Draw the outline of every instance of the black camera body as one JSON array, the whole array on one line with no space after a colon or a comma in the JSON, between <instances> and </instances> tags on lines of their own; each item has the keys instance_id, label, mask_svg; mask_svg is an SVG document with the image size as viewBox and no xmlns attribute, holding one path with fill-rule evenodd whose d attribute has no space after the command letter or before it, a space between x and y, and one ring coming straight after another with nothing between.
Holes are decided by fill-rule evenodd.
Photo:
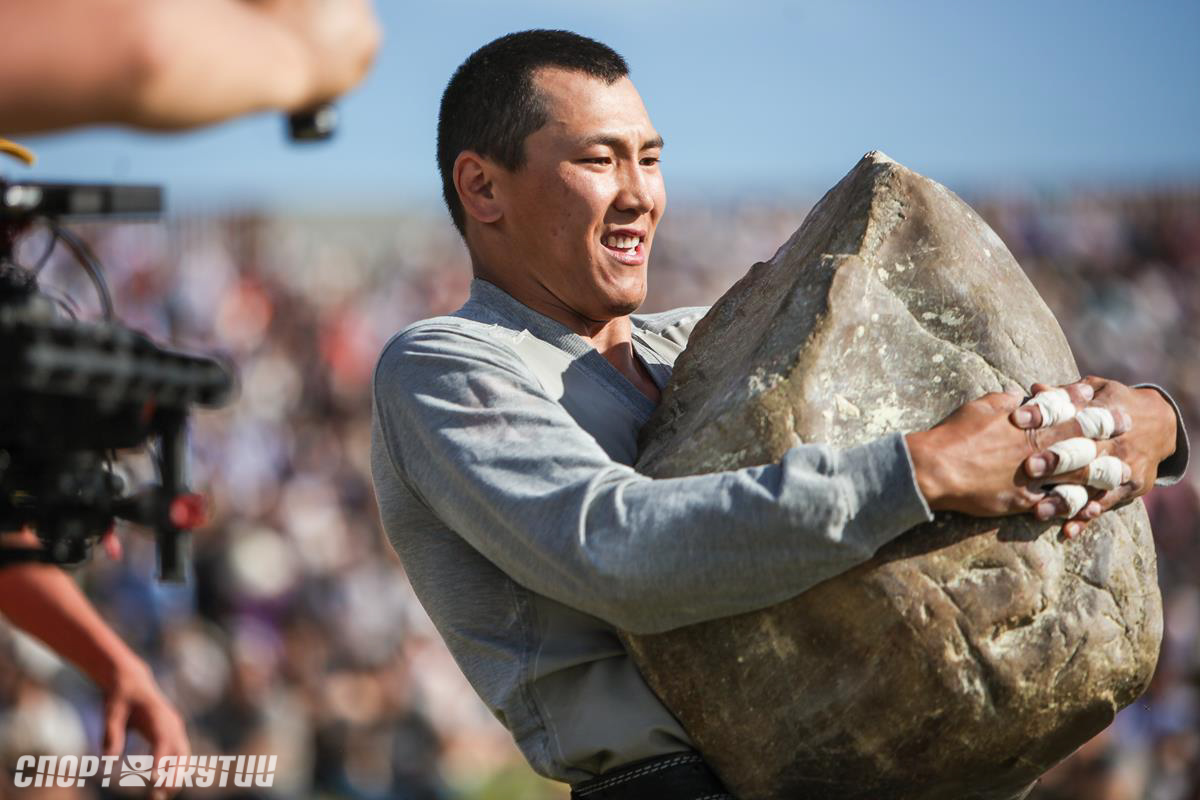
<instances>
[{"instance_id":1,"label":"black camera body","mask_svg":"<svg viewBox=\"0 0 1200 800\"><path fill-rule=\"evenodd\" d=\"M0 549L0 564L37 559L67 566L87 559L92 544L120 518L152 528L156 536L160 580L182 581L187 573L188 529L195 524L195 497L185 488L183 477L188 411L194 406L218 406L229 399L235 386L232 369L215 359L165 348L116 321L100 264L88 246L60 223L70 219L160 215L163 205L158 187L16 182L0 180L0 376L0 532L32 527L42 542L42 550ZM82 322L63 313L56 302L38 288L37 269L24 267L14 261L15 243L29 228L41 224L50 228L54 244L66 244L95 282L107 319ZM118 450L149 445L155 457L159 483L130 490L112 468Z\"/></svg>"}]
</instances>

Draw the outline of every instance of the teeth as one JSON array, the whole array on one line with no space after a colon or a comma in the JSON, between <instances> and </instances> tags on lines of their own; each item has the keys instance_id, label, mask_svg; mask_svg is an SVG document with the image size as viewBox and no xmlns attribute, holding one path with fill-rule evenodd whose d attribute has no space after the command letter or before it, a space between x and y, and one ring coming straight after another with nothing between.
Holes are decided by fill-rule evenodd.
<instances>
[{"instance_id":1,"label":"teeth","mask_svg":"<svg viewBox=\"0 0 1200 800\"><path fill-rule=\"evenodd\" d=\"M636 236L626 236L610 235L605 237L604 244L612 248L632 251L637 248L641 242L641 238Z\"/></svg>"}]
</instances>

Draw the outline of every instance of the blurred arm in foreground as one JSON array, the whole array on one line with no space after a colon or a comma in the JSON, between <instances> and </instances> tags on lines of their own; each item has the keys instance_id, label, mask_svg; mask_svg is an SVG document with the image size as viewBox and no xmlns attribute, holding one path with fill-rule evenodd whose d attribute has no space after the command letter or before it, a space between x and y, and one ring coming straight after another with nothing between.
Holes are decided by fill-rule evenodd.
<instances>
[{"instance_id":1,"label":"blurred arm in foreground","mask_svg":"<svg viewBox=\"0 0 1200 800\"><path fill-rule=\"evenodd\" d=\"M124 750L126 726L133 727L147 740L157 764L162 755L187 756L191 752L183 719L161 693L148 667L103 620L71 578L56 566L37 563L7 565L0 575L0 611L11 623L35 636L86 674L102 690L105 700L103 749L107 755L118 755ZM6 539L16 539L25 545L37 546L35 537L27 531L20 534L5 534Z\"/></svg>"},{"instance_id":2,"label":"blurred arm in foreground","mask_svg":"<svg viewBox=\"0 0 1200 800\"><path fill-rule=\"evenodd\" d=\"M366 74L380 41L380 32L368 0L95 0L82 3L72 0L0 0L0 29L6 33L4 47L0 49L0 132L37 133L85 124L110 123L155 130L177 130L210 124L243 114L268 110L297 111L331 99L355 86Z\"/></svg>"},{"instance_id":3,"label":"blurred arm in foreground","mask_svg":"<svg viewBox=\"0 0 1200 800\"><path fill-rule=\"evenodd\" d=\"M336 97L363 80L381 38L368 0L40 0L36 3L0 0L0 29L5 35L0 54L0 133L39 133L87 124L110 123L154 130L178 130L205 125L259 110L302 110ZM190 753L184 722L158 688L148 667L110 629L71 579L54 566L32 563L7 566L0 574L0 611L84 671L105 692L105 752L121 753L127 725L145 735L156 758ZM31 532L13 535L26 545L36 546ZM5 147L5 152L29 159L20 148Z\"/></svg>"}]
</instances>

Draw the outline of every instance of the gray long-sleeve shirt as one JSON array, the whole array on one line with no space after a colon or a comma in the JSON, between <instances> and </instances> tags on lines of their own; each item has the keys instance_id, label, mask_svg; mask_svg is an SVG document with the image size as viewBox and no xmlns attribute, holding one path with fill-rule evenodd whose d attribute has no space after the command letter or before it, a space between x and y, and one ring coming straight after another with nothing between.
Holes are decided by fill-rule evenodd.
<instances>
[{"instance_id":1,"label":"gray long-sleeve shirt","mask_svg":"<svg viewBox=\"0 0 1200 800\"><path fill-rule=\"evenodd\" d=\"M573 783L637 759L686 749L689 738L646 686L615 635L616 626L638 632L658 631L775 604L870 557L881 545L932 516L917 487L902 435L841 451L818 445L795 447L779 463L708 475L654 481L633 471L637 433L655 406L579 336L524 306L490 283L476 279L468 303L454 315L419 322L398 334L386 347L376 371L373 473L385 528L420 599L470 682L513 735L533 767L544 775ZM704 308L633 317L634 349L663 389L672 365Z\"/></svg>"},{"instance_id":2,"label":"gray long-sleeve shirt","mask_svg":"<svg viewBox=\"0 0 1200 800\"><path fill-rule=\"evenodd\" d=\"M757 609L782 601L871 557L888 540L933 516L917 487L905 440L899 433L844 451L817 444L794 447L778 464L656 481L634 472L637 433L655 406L583 339L481 279L474 280L469 301L455 314L418 322L396 335L385 348L375 375L372 468L385 530L422 602L467 678L515 739L535 771L571 783L639 759L684 750L691 745L682 728L646 686L616 636L615 628L648 633ZM665 387L674 361L705 308L633 316L633 348L661 389Z\"/></svg>"}]
</instances>

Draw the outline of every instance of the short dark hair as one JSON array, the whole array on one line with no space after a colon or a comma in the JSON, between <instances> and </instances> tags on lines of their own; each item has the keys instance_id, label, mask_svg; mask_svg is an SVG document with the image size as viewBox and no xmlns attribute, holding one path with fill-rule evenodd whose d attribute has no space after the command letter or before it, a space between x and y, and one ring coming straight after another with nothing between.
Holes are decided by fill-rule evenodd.
<instances>
[{"instance_id":1,"label":"short dark hair","mask_svg":"<svg viewBox=\"0 0 1200 800\"><path fill-rule=\"evenodd\" d=\"M549 121L543 99L534 84L533 73L540 68L555 67L582 72L611 84L629 73L623 58L608 46L570 31L535 29L508 34L485 45L470 55L456 70L443 93L439 113L437 139L437 158L442 181L444 198L456 228L465 235L465 212L454 186L453 167L458 155L466 149L493 159L509 170L519 169L525 162L525 139Z\"/></svg>"}]
</instances>

